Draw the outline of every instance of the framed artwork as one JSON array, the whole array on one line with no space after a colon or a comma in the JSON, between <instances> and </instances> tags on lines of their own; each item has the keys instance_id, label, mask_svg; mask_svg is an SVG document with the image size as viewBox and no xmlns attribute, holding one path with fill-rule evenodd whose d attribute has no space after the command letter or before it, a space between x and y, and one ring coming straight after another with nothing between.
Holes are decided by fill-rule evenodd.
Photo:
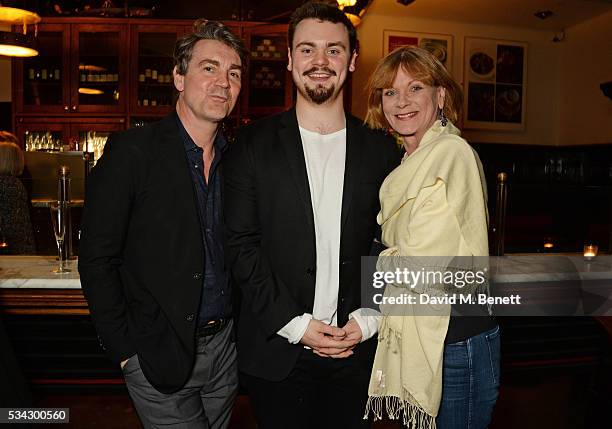
<instances>
[{"instance_id":1,"label":"framed artwork","mask_svg":"<svg viewBox=\"0 0 612 429\"><path fill-rule=\"evenodd\" d=\"M466 37L464 45L464 128L471 129L501 130L516 131L524 130L526 110L527 43L482 38Z\"/></svg>"},{"instance_id":2,"label":"framed artwork","mask_svg":"<svg viewBox=\"0 0 612 429\"><path fill-rule=\"evenodd\" d=\"M452 72L453 35L408 32L391 30L383 30L383 56L401 46L417 46L425 49L431 52L439 59L449 72Z\"/></svg>"}]
</instances>

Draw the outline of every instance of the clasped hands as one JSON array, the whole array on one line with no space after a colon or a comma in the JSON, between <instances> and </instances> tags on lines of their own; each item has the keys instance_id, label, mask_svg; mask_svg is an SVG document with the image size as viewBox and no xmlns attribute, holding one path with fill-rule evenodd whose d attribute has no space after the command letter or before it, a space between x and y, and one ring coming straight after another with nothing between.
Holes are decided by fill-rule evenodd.
<instances>
[{"instance_id":1,"label":"clasped hands","mask_svg":"<svg viewBox=\"0 0 612 429\"><path fill-rule=\"evenodd\" d=\"M312 349L314 353L322 357L341 358L350 357L353 353L353 348L362 340L362 332L358 324L355 319L350 319L343 328L329 325L312 318L300 342Z\"/></svg>"}]
</instances>

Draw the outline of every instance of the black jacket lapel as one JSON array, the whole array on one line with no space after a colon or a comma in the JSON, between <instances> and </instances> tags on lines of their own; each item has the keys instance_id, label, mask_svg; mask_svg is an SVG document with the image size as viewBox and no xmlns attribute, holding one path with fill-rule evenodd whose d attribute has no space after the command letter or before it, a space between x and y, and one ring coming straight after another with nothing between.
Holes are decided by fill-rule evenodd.
<instances>
[{"instance_id":1,"label":"black jacket lapel","mask_svg":"<svg viewBox=\"0 0 612 429\"><path fill-rule=\"evenodd\" d=\"M199 230L201 226L199 220L199 216L197 206L197 199L193 181L188 163L183 140L180 135L178 126L176 113L172 113L159 122L158 137L155 142L150 142L157 144L158 165L164 170L157 173L163 175L167 185L172 188L177 195L176 201L184 202L187 206L177 207L177 210L188 210L194 213Z\"/></svg>"},{"instance_id":2,"label":"black jacket lapel","mask_svg":"<svg viewBox=\"0 0 612 429\"><path fill-rule=\"evenodd\" d=\"M343 228L347 220L354 192L358 189L360 175L359 175L361 160L363 140L358 128L358 119L348 114L346 115L346 155L344 179L344 185L342 201L342 207L341 228Z\"/></svg>"},{"instance_id":3,"label":"black jacket lapel","mask_svg":"<svg viewBox=\"0 0 612 429\"><path fill-rule=\"evenodd\" d=\"M191 184L192 181L190 175L183 142L180 136L176 113L172 113L163 119L158 124L158 130L156 142L158 149L158 154L161 165L167 168L169 173L173 176L177 176L183 183L187 178ZM177 170L178 166L185 166L181 171Z\"/></svg>"},{"instance_id":4,"label":"black jacket lapel","mask_svg":"<svg viewBox=\"0 0 612 429\"><path fill-rule=\"evenodd\" d=\"M292 175L292 177L297 189L299 197L303 204L307 219L311 227L314 227L311 196L302 144L295 109L291 109L282 115L280 122L280 127L278 134L281 144L285 151Z\"/></svg>"}]
</instances>

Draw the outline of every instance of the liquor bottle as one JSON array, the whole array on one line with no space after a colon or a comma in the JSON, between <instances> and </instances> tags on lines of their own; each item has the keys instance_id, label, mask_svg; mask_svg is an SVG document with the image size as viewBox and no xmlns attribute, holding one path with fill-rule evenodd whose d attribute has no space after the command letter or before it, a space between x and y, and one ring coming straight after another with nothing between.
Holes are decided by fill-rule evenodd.
<instances>
[{"instance_id":1,"label":"liquor bottle","mask_svg":"<svg viewBox=\"0 0 612 429\"><path fill-rule=\"evenodd\" d=\"M41 76L42 80L47 80L48 75L47 73L47 69L45 68L43 68L41 72Z\"/></svg>"},{"instance_id":2,"label":"liquor bottle","mask_svg":"<svg viewBox=\"0 0 612 429\"><path fill-rule=\"evenodd\" d=\"M60 71L59 69L55 69L54 75L54 79L56 80L60 80Z\"/></svg>"},{"instance_id":3,"label":"liquor bottle","mask_svg":"<svg viewBox=\"0 0 612 429\"><path fill-rule=\"evenodd\" d=\"M35 72L33 68L29 68L28 71L28 79L30 80L34 80L35 76Z\"/></svg>"},{"instance_id":4,"label":"liquor bottle","mask_svg":"<svg viewBox=\"0 0 612 429\"><path fill-rule=\"evenodd\" d=\"M145 71L145 79L146 81L150 81L151 77L151 70L150 68L146 68Z\"/></svg>"},{"instance_id":5,"label":"liquor bottle","mask_svg":"<svg viewBox=\"0 0 612 429\"><path fill-rule=\"evenodd\" d=\"M155 82L159 81L158 80L158 69L157 64L154 64L151 73L151 79Z\"/></svg>"}]
</instances>

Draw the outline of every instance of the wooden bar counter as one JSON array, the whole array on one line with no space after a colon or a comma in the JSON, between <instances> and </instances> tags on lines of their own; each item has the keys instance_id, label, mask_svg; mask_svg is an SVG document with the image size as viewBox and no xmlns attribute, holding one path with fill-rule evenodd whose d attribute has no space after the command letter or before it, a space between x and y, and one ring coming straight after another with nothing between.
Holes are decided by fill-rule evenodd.
<instances>
[{"instance_id":1,"label":"wooden bar counter","mask_svg":"<svg viewBox=\"0 0 612 429\"><path fill-rule=\"evenodd\" d=\"M7 314L32 314L88 315L89 311L81 289L76 260L67 261L66 266L73 271L66 274L56 274L51 271L58 266L57 258L52 256L1 256L0 261L0 312Z\"/></svg>"},{"instance_id":2,"label":"wooden bar counter","mask_svg":"<svg viewBox=\"0 0 612 429\"><path fill-rule=\"evenodd\" d=\"M499 287L507 293L517 293L536 298L533 309L545 308L543 312L535 314L510 307L498 307L498 320L503 332L502 372L509 372L529 370L542 371L567 371L573 368L580 371L600 365L612 338L612 255L601 255L589 262L584 260L581 255L539 255L516 255L490 260L492 288ZM99 346L79 280L76 260L67 261L72 273L60 275L51 272L58 264L54 256L1 256L0 261L0 313L15 344L15 349L31 382L46 384L118 384L122 382L119 371L107 360ZM579 284L575 312L546 314L547 304L556 298L557 290L568 293L563 284L568 281Z\"/></svg>"}]
</instances>

